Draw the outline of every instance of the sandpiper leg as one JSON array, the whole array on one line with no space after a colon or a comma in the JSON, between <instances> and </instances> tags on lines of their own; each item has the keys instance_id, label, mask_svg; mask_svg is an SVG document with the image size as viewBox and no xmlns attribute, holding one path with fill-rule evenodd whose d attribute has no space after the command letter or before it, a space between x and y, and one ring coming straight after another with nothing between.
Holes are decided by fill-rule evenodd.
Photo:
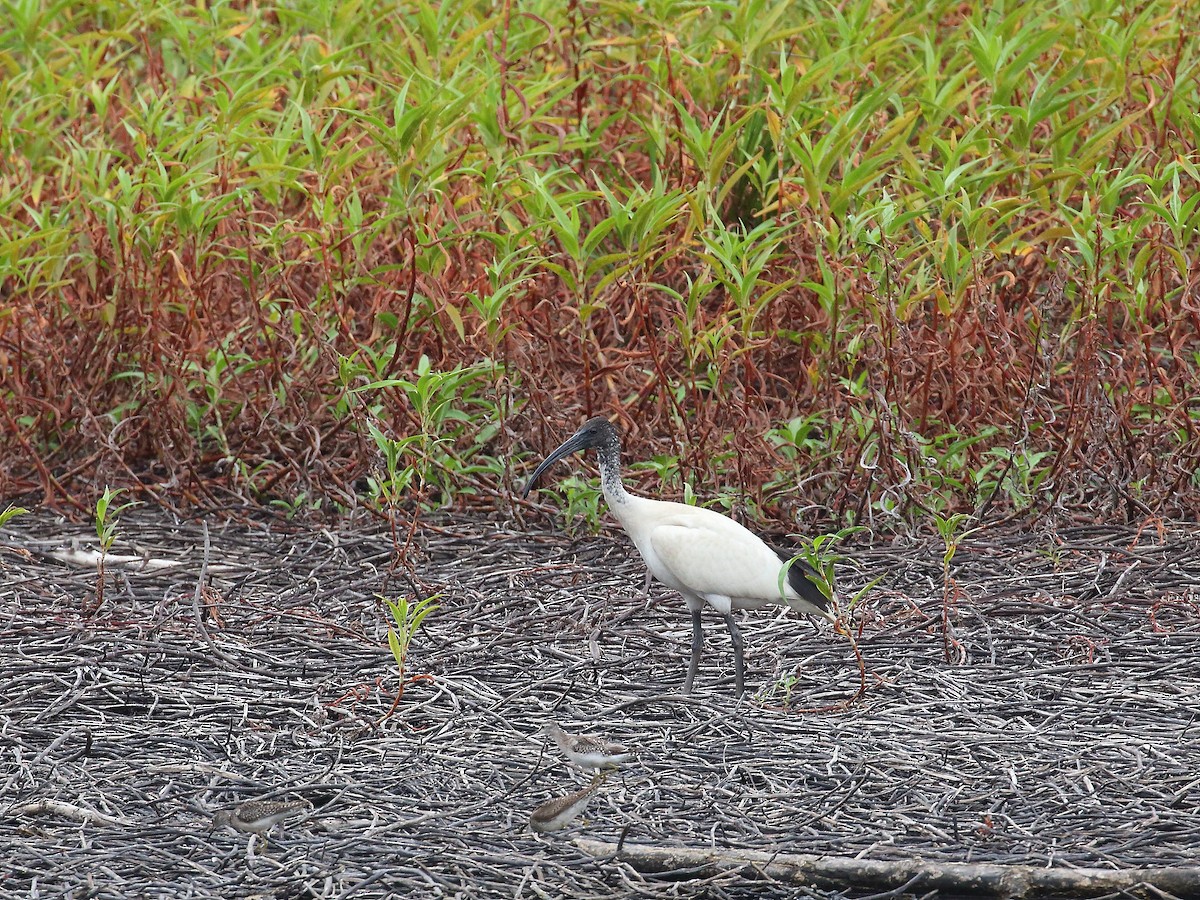
<instances>
[{"instance_id":1,"label":"sandpiper leg","mask_svg":"<svg viewBox=\"0 0 1200 900\"><path fill-rule=\"evenodd\" d=\"M738 696L744 695L744 669L743 642L738 628L731 613L724 617L731 637L735 667L735 689Z\"/></svg>"},{"instance_id":2,"label":"sandpiper leg","mask_svg":"<svg viewBox=\"0 0 1200 900\"><path fill-rule=\"evenodd\" d=\"M698 670L703 644L703 636L701 614L701 608L696 608L691 610L693 630L691 657L683 691L684 694L688 694L692 691L693 682Z\"/></svg>"}]
</instances>

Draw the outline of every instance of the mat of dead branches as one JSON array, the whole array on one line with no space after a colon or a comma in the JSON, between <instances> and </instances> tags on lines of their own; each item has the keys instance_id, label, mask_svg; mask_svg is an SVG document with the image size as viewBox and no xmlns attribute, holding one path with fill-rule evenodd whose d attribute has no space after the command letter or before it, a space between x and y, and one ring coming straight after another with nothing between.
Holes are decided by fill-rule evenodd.
<instances>
[{"instance_id":1,"label":"mat of dead branches","mask_svg":"<svg viewBox=\"0 0 1200 900\"><path fill-rule=\"evenodd\" d=\"M983 533L961 546L946 571L938 543L857 547L838 568L843 594L879 575L883 579L853 613L867 670L865 697L841 709L858 688L858 669L846 640L790 615L760 611L743 617L752 698L734 700L729 640L715 617L707 622L707 654L692 697L679 695L689 647L689 620L679 599L656 584L646 596L642 568L619 533L574 537L479 521L421 523L404 567L388 530L366 520L336 532L290 533L277 527L182 521L141 513L123 519L99 596L90 528L38 514L16 519L0 538L0 896L560 897L797 896L797 889L742 871L641 873L624 861L585 854L572 837L674 848L749 850L855 858L1113 868L1189 864L1200 841L1200 728L1195 721L1200 685L1200 528L1081 527L1037 534ZM536 836L527 826L532 808L587 782L535 734L548 719L639 747L639 759L605 784L582 822L564 832ZM212 811L251 797L308 798L314 811L248 852L245 836L209 829ZM411 643L405 692L388 718L399 683L380 597L436 595L440 604Z\"/></svg>"}]
</instances>

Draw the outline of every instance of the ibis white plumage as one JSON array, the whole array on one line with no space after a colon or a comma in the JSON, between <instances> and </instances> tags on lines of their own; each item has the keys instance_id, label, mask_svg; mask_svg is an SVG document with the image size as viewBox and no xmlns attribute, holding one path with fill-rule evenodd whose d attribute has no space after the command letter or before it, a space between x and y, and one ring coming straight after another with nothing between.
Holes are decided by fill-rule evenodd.
<instances>
[{"instance_id":1,"label":"ibis white plumage","mask_svg":"<svg viewBox=\"0 0 1200 900\"><path fill-rule=\"evenodd\" d=\"M713 510L633 495L625 490L620 475L620 436L612 424L604 417L593 417L538 465L524 490L526 497L545 471L557 461L573 453L593 448L598 454L603 494L616 518L632 540L654 578L682 594L692 618L693 634L690 662L683 693L691 692L703 648L701 612L707 606L713 608L723 619L729 631L734 653L736 692L744 693L743 641L732 615L734 610L785 605L798 612L834 621L831 599L819 585L824 581L813 568L798 560L781 576L790 556L773 549L758 536L730 518Z\"/></svg>"}]
</instances>

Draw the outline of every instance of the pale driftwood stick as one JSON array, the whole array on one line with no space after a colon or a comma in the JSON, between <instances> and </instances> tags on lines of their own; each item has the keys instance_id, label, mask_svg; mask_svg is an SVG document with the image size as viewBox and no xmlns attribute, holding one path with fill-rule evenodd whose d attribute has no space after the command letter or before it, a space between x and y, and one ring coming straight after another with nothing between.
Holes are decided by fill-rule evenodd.
<instances>
[{"instance_id":1,"label":"pale driftwood stick","mask_svg":"<svg viewBox=\"0 0 1200 900\"><path fill-rule=\"evenodd\" d=\"M101 826L132 826L134 822L122 817L114 817L80 806L52 799L43 799L6 810L6 815L13 818L24 816L55 815L86 824Z\"/></svg>"},{"instance_id":2,"label":"pale driftwood stick","mask_svg":"<svg viewBox=\"0 0 1200 900\"><path fill-rule=\"evenodd\" d=\"M915 858L899 860L876 860L796 854L779 854L760 851L660 847L625 843L618 852L617 844L578 837L573 843L583 851L596 857L614 856L639 871L659 873L680 870L695 870L703 877L744 867L778 882L822 888L888 890L904 886L923 891L934 890L984 897L1011 898L1038 897L1091 897L1122 891L1144 896L1161 896L1160 891L1182 898L1200 897L1200 867L1162 867L1115 870L1091 868L1044 868L1022 865L947 863Z\"/></svg>"}]
</instances>

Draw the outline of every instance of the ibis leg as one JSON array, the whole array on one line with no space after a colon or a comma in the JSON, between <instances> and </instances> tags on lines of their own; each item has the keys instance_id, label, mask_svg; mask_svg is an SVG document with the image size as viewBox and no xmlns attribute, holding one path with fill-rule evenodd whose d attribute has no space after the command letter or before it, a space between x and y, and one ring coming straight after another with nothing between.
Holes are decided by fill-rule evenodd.
<instances>
[{"instance_id":1,"label":"ibis leg","mask_svg":"<svg viewBox=\"0 0 1200 900\"><path fill-rule=\"evenodd\" d=\"M701 608L694 608L691 612L693 630L690 663L683 690L683 694L688 694L692 691L693 682L698 670L703 644L703 637L701 615Z\"/></svg>"},{"instance_id":2,"label":"ibis leg","mask_svg":"<svg viewBox=\"0 0 1200 900\"><path fill-rule=\"evenodd\" d=\"M735 674L735 685L736 693L739 697L744 694L744 669L743 642L738 628L731 613L724 617L730 635L734 654Z\"/></svg>"}]
</instances>

